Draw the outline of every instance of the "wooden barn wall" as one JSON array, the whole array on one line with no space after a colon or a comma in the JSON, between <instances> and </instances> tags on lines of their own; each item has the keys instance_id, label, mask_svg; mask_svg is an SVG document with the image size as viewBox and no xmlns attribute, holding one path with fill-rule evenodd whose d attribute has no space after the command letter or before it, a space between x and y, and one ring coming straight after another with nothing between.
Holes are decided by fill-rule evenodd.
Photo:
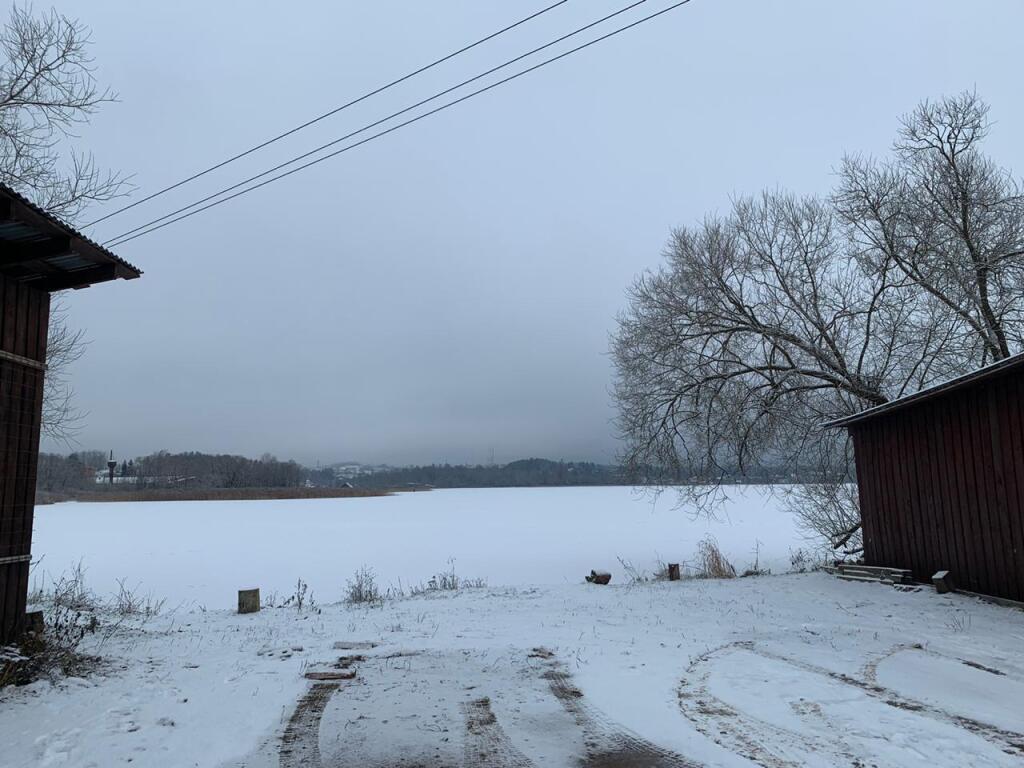
<instances>
[{"instance_id":1,"label":"wooden barn wall","mask_svg":"<svg viewBox=\"0 0 1024 768\"><path fill-rule=\"evenodd\" d=\"M866 561L873 565L909 568L917 580L928 582L936 571L949 569L959 588L1024 602L1024 373L1012 372L850 427L856 451Z\"/></svg>"},{"instance_id":2,"label":"wooden barn wall","mask_svg":"<svg viewBox=\"0 0 1024 768\"><path fill-rule=\"evenodd\" d=\"M0 644L12 640L20 630L24 615L30 565L26 557L30 554L43 388L43 369L12 359L9 354L41 363L45 360L46 339L50 299L47 293L28 288L0 276L0 351L7 354L0 354Z\"/></svg>"}]
</instances>

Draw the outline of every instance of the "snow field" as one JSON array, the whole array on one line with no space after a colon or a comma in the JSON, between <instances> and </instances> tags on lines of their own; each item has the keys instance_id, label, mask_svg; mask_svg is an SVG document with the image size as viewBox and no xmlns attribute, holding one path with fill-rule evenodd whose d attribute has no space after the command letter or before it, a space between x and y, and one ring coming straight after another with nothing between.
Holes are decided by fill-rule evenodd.
<instances>
[{"instance_id":1,"label":"snow field","mask_svg":"<svg viewBox=\"0 0 1024 768\"><path fill-rule=\"evenodd\" d=\"M120 578L135 592L166 600L167 606L233 607L238 589L259 586L264 597L274 593L283 598L293 593L298 579L304 579L320 603L341 600L346 582L363 564L374 570L381 587L418 584L453 564L459 575L501 586L575 584L594 567L613 571L617 582L624 578L619 556L642 570L653 571L657 557L678 563L693 557L699 540L710 533L739 570L755 562L755 547L760 546L760 565L782 573L790 568L790 550L806 545L775 497L758 487L737 487L726 510L716 520L696 519L675 505L675 496L666 493L655 502L627 487L577 488L475 489L441 490L384 497L274 501L61 504L36 508L33 554L43 559L34 574L37 583L50 583L82 561L89 587L101 595L115 593Z\"/></svg>"},{"instance_id":2,"label":"snow field","mask_svg":"<svg viewBox=\"0 0 1024 768\"><path fill-rule=\"evenodd\" d=\"M181 605L152 619L130 619L113 635L88 635L82 649L105 657L96 675L0 691L0 734L4 766L150 766L236 768L281 768L280 745L299 700L314 689L303 672L331 668L343 654L359 653L357 677L326 693L305 743L334 768L393 767L404 758L490 768L601 765L595 752L655 755L660 766L1016 766L1024 760L1024 613L961 596L841 581L823 573L630 585L618 578L608 588L579 583L582 573L619 555L647 568L655 551L667 560L711 531L739 568L754 539L762 541L761 561L778 571L800 540L760 492L737 500L727 523L692 522L683 513L635 501L625 489L559 489L540 492L443 492L367 500L359 509L309 502L222 509L221 504L109 505L93 509L119 536L102 536L78 516L86 504L41 510L40 547L87 563L92 587L127 574ZM248 616L200 607L254 574L270 574L286 589L299 568L319 592L365 561L383 575L422 580L453 556L462 575L488 577L491 587L421 595L367 608L325 603L315 610L269 609ZM356 651L338 650L336 642L372 641L376 646ZM194 579L172 592L183 559ZM209 533L208 549L190 551L197 530ZM246 519L262 534L228 535ZM62 520L80 539L59 537ZM573 696L555 696L558 680Z\"/></svg>"}]
</instances>

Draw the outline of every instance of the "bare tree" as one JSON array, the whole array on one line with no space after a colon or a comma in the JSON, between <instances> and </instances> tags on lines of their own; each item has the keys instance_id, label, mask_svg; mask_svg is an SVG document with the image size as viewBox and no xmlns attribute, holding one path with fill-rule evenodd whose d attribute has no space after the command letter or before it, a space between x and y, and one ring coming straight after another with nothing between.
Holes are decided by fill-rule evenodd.
<instances>
[{"instance_id":1,"label":"bare tree","mask_svg":"<svg viewBox=\"0 0 1024 768\"><path fill-rule=\"evenodd\" d=\"M89 30L80 23L54 11L34 15L30 7L13 6L10 17L0 33L0 180L48 211L73 223L90 204L112 199L124 193L127 181L117 173L101 170L91 155L74 147L75 129L88 121L100 106L115 99L114 93L97 85L89 51ZM43 411L43 432L52 438L69 440L81 419L72 404L67 367L84 353L83 334L68 327L66 306L57 299L51 311L48 340L47 371Z\"/></svg>"},{"instance_id":2,"label":"bare tree","mask_svg":"<svg viewBox=\"0 0 1024 768\"><path fill-rule=\"evenodd\" d=\"M51 300L46 357L47 370L44 387L42 411L42 433L55 441L70 443L80 428L83 415L73 404L73 390L70 384L69 367L84 354L86 344L83 331L70 328L67 322L67 308L59 294Z\"/></svg>"},{"instance_id":3,"label":"bare tree","mask_svg":"<svg viewBox=\"0 0 1024 768\"><path fill-rule=\"evenodd\" d=\"M1003 359L1022 346L1021 295L1024 288L1024 199L1017 181L980 152L979 144L989 132L988 107L972 92L935 103L925 102L903 120L893 159L882 162L855 156L844 159L835 205L868 269L893 269L916 288L929 294L958 325L964 352L973 361L980 347L982 361Z\"/></svg>"},{"instance_id":4,"label":"bare tree","mask_svg":"<svg viewBox=\"0 0 1024 768\"><path fill-rule=\"evenodd\" d=\"M1020 282L1024 244L1024 208L1012 178L981 155L976 145L985 134L985 105L969 94L922 106L906 117L891 162L846 158L835 195L829 199L801 198L778 191L736 201L729 215L674 231L665 252L666 266L635 281L612 343L620 428L627 446L623 461L634 475L667 483L686 477L685 499L707 506L720 498L723 479L771 466L806 484L788 497L804 524L843 548L855 547L859 518L854 495L840 488L853 479L850 447L843 435L823 430L822 423L889 400L1020 349L1024 296Z\"/></svg>"},{"instance_id":5,"label":"bare tree","mask_svg":"<svg viewBox=\"0 0 1024 768\"><path fill-rule=\"evenodd\" d=\"M100 106L116 99L115 93L98 86L94 76L93 60L89 54L90 33L87 27L54 11L36 15L31 8L15 5L0 35L0 178L45 209L73 223L89 204L109 200L125 192L125 179L116 173L100 169L91 154L73 147L74 130L87 122Z\"/></svg>"}]
</instances>

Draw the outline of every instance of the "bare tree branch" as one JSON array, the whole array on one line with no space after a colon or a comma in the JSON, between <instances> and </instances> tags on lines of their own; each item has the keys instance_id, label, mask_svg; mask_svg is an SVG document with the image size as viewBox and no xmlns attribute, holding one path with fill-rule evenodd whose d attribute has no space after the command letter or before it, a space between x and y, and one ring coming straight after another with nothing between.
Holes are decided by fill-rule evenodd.
<instances>
[{"instance_id":1,"label":"bare tree branch","mask_svg":"<svg viewBox=\"0 0 1024 768\"><path fill-rule=\"evenodd\" d=\"M0 31L0 180L56 216L73 223L90 204L112 199L126 192L126 180L119 174L101 169L92 156L74 147L75 129L87 122L100 106L115 100L115 94L97 85L89 49L89 30L81 24L54 11L34 15L30 6L14 6L7 24ZM68 367L84 353L83 334L68 327L66 306L55 298L50 317L43 409L43 431L48 437L68 442L77 432L82 416L73 406Z\"/></svg>"},{"instance_id":2,"label":"bare tree branch","mask_svg":"<svg viewBox=\"0 0 1024 768\"><path fill-rule=\"evenodd\" d=\"M644 481L687 482L684 498L707 505L722 478L768 469L811 483L788 496L807 526L827 536L836 548L859 545L851 447L844 435L822 430L821 423L882 403L1021 349L1024 305L1024 200L1013 178L982 155L978 145L988 132L987 107L972 93L924 104L905 118L891 159L883 162L852 156L843 161L835 194L824 200L772 192L735 201L730 214L672 232L661 270L640 276L629 291L629 304L611 341L620 430L627 446L622 463Z\"/></svg>"},{"instance_id":3,"label":"bare tree branch","mask_svg":"<svg viewBox=\"0 0 1024 768\"><path fill-rule=\"evenodd\" d=\"M89 30L78 22L53 11L35 15L31 8L14 5L7 23L0 32L0 178L45 209L71 222L75 221L88 205L117 197L127 192L127 182L120 174L100 169L92 156L73 147L75 129L89 120L102 105L117 100L114 92L99 87L95 81L93 60L89 54Z\"/></svg>"},{"instance_id":4,"label":"bare tree branch","mask_svg":"<svg viewBox=\"0 0 1024 768\"><path fill-rule=\"evenodd\" d=\"M73 400L74 393L70 383L70 366L85 354L86 344L83 331L71 329L67 322L67 307L58 293L51 299L46 356L47 371L44 386L42 417L42 433L50 439L70 445L80 428L84 415L74 407Z\"/></svg>"}]
</instances>

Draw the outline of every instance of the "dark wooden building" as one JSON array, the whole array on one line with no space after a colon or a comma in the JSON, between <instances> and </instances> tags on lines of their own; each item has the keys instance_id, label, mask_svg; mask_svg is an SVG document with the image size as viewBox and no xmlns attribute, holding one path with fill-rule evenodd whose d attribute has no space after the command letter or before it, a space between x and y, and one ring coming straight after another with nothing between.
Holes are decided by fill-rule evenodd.
<instances>
[{"instance_id":1,"label":"dark wooden building","mask_svg":"<svg viewBox=\"0 0 1024 768\"><path fill-rule=\"evenodd\" d=\"M866 563L910 569L917 580L928 582L936 571L948 570L960 589L1024 602L1024 355L1017 355L956 379L830 424L848 427L855 449Z\"/></svg>"},{"instance_id":2,"label":"dark wooden building","mask_svg":"<svg viewBox=\"0 0 1024 768\"><path fill-rule=\"evenodd\" d=\"M98 282L139 277L140 271L4 186L0 184L0 645L18 636L25 612L28 587L37 462L39 446L50 298L53 291L82 288Z\"/></svg>"}]
</instances>

